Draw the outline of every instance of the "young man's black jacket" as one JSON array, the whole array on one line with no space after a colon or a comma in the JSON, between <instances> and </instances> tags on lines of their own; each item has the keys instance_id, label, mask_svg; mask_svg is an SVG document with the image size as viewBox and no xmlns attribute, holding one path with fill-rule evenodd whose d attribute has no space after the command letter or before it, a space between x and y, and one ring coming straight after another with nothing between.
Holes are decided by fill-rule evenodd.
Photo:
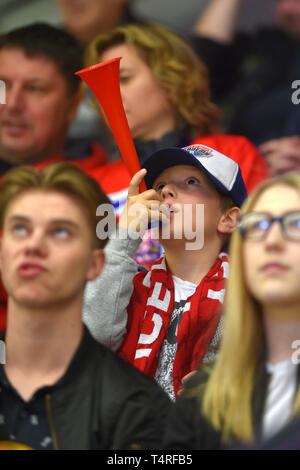
<instances>
[{"instance_id":1,"label":"young man's black jacket","mask_svg":"<svg viewBox=\"0 0 300 470\"><path fill-rule=\"evenodd\" d=\"M122 360L102 345L94 340L85 326L81 343L64 375L51 389L51 393L46 395L47 417L51 432L54 449L68 450L103 449L161 449L161 440L165 418L171 404L166 394L160 389L156 383Z\"/></svg>"}]
</instances>

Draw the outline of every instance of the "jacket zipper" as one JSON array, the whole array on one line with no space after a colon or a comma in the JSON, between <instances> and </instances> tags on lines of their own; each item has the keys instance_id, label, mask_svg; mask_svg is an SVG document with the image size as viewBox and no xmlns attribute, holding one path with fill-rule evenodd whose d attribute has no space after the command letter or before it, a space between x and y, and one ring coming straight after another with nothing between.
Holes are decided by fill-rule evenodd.
<instances>
[{"instance_id":1,"label":"jacket zipper","mask_svg":"<svg viewBox=\"0 0 300 470\"><path fill-rule=\"evenodd\" d=\"M50 403L51 399L51 395L49 394L47 394L45 398L46 402L46 408L48 419L50 429L53 445L53 449L55 450L59 450L58 446L56 433L55 430L51 412L51 405Z\"/></svg>"}]
</instances>

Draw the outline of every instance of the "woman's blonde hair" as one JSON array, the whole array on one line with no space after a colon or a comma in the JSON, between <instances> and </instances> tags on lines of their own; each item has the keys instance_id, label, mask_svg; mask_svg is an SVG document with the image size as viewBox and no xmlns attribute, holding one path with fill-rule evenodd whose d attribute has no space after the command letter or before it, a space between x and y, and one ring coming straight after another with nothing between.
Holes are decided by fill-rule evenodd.
<instances>
[{"instance_id":1,"label":"woman's blonde hair","mask_svg":"<svg viewBox=\"0 0 300 470\"><path fill-rule=\"evenodd\" d=\"M211 134L219 131L218 124L220 117L220 112L216 105L210 101L210 89L207 68L194 52L191 46L181 37L166 26L155 24L129 25L131 24L117 27L110 31L95 38L87 48L85 63L86 67L94 65L100 61L100 57L103 52L116 45L125 44L135 47L138 53L151 69L157 82L168 91L174 112L178 119L178 124L187 123L191 126L195 135L202 135Z\"/></svg>"},{"instance_id":2,"label":"woman's blonde hair","mask_svg":"<svg viewBox=\"0 0 300 470\"><path fill-rule=\"evenodd\" d=\"M224 331L217 361L209 374L209 378L205 388L202 404L202 412L215 427L222 432L223 440L228 441L232 435L240 441L250 441L253 437L253 414L254 388L257 378L258 368L264 355L265 347L265 342L261 311L258 303L248 291L245 281L243 265L242 246L243 242L239 231L235 229L230 244L230 273L227 286L224 320ZM241 215L251 212L258 199L265 190L276 185L284 185L295 188L300 192L300 173L291 173L269 179L260 184L253 192L241 209ZM294 401L294 412L300 410L300 389Z\"/></svg>"}]
</instances>

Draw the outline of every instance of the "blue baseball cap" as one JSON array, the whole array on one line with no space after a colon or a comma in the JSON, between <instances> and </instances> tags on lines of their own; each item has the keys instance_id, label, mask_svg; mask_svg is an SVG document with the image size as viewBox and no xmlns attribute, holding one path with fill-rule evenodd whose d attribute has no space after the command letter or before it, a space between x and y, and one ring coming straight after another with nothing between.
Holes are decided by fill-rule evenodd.
<instances>
[{"instance_id":1,"label":"blue baseball cap","mask_svg":"<svg viewBox=\"0 0 300 470\"><path fill-rule=\"evenodd\" d=\"M239 208L248 196L245 184L243 180L240 167L235 161L221 153L211 148L204 145L197 145L197 144L181 148L173 147L162 148L156 151L146 158L142 164L142 168L147 169L147 173L144 179L148 189L152 188L155 180L164 170L170 167L180 165L190 165L200 169L208 178L219 192L230 197Z\"/></svg>"}]
</instances>

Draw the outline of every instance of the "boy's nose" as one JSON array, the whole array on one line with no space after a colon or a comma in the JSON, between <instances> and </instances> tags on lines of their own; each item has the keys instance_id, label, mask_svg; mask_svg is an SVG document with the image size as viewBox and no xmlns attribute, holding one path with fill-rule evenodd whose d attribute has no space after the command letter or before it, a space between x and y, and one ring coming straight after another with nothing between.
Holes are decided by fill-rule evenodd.
<instances>
[{"instance_id":1,"label":"boy's nose","mask_svg":"<svg viewBox=\"0 0 300 470\"><path fill-rule=\"evenodd\" d=\"M175 198L177 193L176 194L176 189L174 184L168 183L162 188L161 195L163 199L170 197Z\"/></svg>"}]
</instances>

